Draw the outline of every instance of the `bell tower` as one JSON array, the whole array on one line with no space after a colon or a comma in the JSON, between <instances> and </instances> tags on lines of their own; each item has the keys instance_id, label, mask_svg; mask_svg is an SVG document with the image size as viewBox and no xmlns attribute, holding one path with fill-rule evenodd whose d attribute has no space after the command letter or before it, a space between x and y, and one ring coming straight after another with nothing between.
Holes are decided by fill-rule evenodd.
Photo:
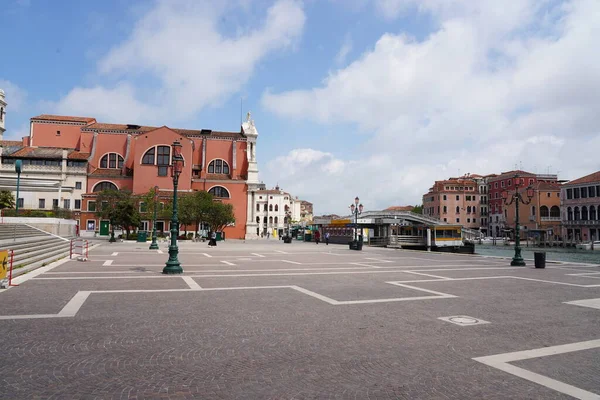
<instances>
[{"instance_id":1,"label":"bell tower","mask_svg":"<svg viewBox=\"0 0 600 400\"><path fill-rule=\"evenodd\" d=\"M0 140L3 140L3 135L6 129L5 128L5 120L7 103L5 99L5 95L4 91L0 88Z\"/></svg>"},{"instance_id":2,"label":"bell tower","mask_svg":"<svg viewBox=\"0 0 600 400\"><path fill-rule=\"evenodd\" d=\"M260 189L260 182L258 178L258 167L256 157L256 145L258 136L258 132L252 119L250 112L248 112L246 121L242 123L242 130L247 139L247 149L246 149L248 164L247 178L246 182L247 186L247 209L246 232L245 239L258 239L259 224L256 222L255 217L256 191Z\"/></svg>"}]
</instances>

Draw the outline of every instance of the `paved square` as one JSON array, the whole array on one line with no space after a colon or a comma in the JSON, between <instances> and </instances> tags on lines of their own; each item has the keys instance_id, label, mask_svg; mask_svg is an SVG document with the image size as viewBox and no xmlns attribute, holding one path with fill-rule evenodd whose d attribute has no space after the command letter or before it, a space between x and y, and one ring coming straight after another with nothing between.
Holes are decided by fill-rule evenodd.
<instances>
[{"instance_id":1,"label":"paved square","mask_svg":"<svg viewBox=\"0 0 600 400\"><path fill-rule=\"evenodd\" d=\"M185 271L182 276L165 276L160 273L168 257L166 243L157 251L149 251L146 245L128 243L102 244L91 251L88 262L69 261L20 277L21 285L1 292L0 331L5 345L0 370L0 399L150 399L154 398L253 399L600 399L600 331L600 267L595 265L549 264L545 270L509 266L509 260L471 256L369 248L357 253L342 246L266 240L257 242L222 241L215 249L203 243L181 243L180 260Z\"/></svg>"}]
</instances>

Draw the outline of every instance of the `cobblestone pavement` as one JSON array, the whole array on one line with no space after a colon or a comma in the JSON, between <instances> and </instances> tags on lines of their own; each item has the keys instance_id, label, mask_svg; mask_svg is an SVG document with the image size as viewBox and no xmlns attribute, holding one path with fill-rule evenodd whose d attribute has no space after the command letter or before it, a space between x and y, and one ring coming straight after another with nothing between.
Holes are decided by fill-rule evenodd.
<instances>
[{"instance_id":1,"label":"cobblestone pavement","mask_svg":"<svg viewBox=\"0 0 600 400\"><path fill-rule=\"evenodd\" d=\"M0 373L0 399L502 399L600 399L600 267L591 265L551 264L545 269L510 267L508 260L472 256L367 248L358 253L341 246L266 240L258 242L226 241L211 249L204 243L182 243L180 259L186 272L181 276L165 276L160 273L168 256L165 243L158 252L134 243L103 244L92 251L88 262L67 261L40 274L20 277L21 285L1 292L0 331L4 345Z\"/></svg>"}]
</instances>

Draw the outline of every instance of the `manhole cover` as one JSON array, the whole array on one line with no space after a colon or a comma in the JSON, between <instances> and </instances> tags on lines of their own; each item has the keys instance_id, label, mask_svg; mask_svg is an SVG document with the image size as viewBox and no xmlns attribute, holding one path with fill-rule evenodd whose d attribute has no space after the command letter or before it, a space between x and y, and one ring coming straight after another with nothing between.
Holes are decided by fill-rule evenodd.
<instances>
[{"instance_id":1,"label":"manhole cover","mask_svg":"<svg viewBox=\"0 0 600 400\"><path fill-rule=\"evenodd\" d=\"M487 324L490 322L476 318L468 316L451 316L447 317L439 317L438 319L458 325L463 326L476 325Z\"/></svg>"}]
</instances>

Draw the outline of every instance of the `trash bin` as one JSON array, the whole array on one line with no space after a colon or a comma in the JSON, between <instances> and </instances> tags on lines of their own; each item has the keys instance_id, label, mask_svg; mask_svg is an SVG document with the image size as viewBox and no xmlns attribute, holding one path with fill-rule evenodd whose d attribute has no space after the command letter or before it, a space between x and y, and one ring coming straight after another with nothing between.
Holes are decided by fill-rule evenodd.
<instances>
[{"instance_id":1,"label":"trash bin","mask_svg":"<svg viewBox=\"0 0 600 400\"><path fill-rule=\"evenodd\" d=\"M137 242L142 243L143 243L147 241L147 237L148 233L147 231L138 231L137 240Z\"/></svg>"},{"instance_id":2,"label":"trash bin","mask_svg":"<svg viewBox=\"0 0 600 400\"><path fill-rule=\"evenodd\" d=\"M534 258L535 268L545 268L546 258L546 252L534 252Z\"/></svg>"}]
</instances>

